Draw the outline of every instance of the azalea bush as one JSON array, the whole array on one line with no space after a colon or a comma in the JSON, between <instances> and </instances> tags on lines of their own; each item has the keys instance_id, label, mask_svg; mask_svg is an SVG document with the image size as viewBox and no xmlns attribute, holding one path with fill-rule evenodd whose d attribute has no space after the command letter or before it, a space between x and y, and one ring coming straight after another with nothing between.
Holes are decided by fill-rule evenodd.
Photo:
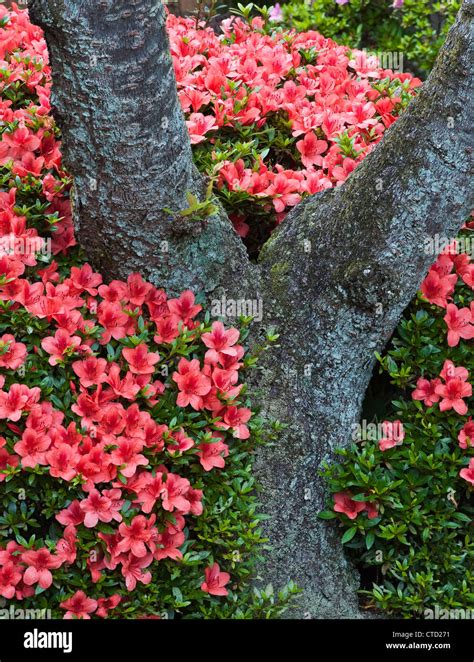
<instances>
[{"instance_id":1,"label":"azalea bush","mask_svg":"<svg viewBox=\"0 0 474 662\"><path fill-rule=\"evenodd\" d=\"M473 410L474 354L472 346L474 335L474 265L461 247L472 243L468 227L457 241L445 248L423 282L420 292L400 324L387 354L379 358L383 372L388 376L397 396L388 410L390 420L372 422L348 450L341 452L341 462L327 468L326 475L333 497L322 517L328 519L338 519L343 533L342 541L360 566L365 587L362 594L367 608L377 607L398 615L421 617L426 609L474 609L474 559L474 431Z\"/></svg>"},{"instance_id":2,"label":"azalea bush","mask_svg":"<svg viewBox=\"0 0 474 662\"><path fill-rule=\"evenodd\" d=\"M316 30L325 36L345 45L380 52L390 53L397 52L403 54L405 70L413 71L420 75L426 76L432 68L438 53L455 18L461 3L457 0L434 1L430 0L396 0L392 3L386 0L296 0L285 3L272 12L273 20L287 29L291 28L301 31Z\"/></svg>"},{"instance_id":3,"label":"azalea bush","mask_svg":"<svg viewBox=\"0 0 474 662\"><path fill-rule=\"evenodd\" d=\"M185 19L169 16L168 27L180 102L185 113L197 166L214 181L214 190L233 221L238 232L247 242L251 255L255 255L271 231L303 197L342 184L358 164L382 138L384 133L411 100L420 81L408 74L398 74L381 68L376 57L367 58L365 53L342 46L314 31L302 33L276 29L261 17L250 18L252 5L242 9L242 16L222 21L222 35L191 18Z\"/></svg>"},{"instance_id":4,"label":"azalea bush","mask_svg":"<svg viewBox=\"0 0 474 662\"><path fill-rule=\"evenodd\" d=\"M136 274L107 284L84 260L74 238L69 195L71 180L62 169L59 136L50 111L51 75L43 32L29 22L26 12L13 5L11 12L0 6L0 184L0 598L6 607L50 610L52 617L77 618L270 617L278 615L297 589L291 584L275 596L272 587L256 592L249 585L263 548L261 522L251 469L253 448L274 435L271 428L263 434L258 417L252 414L241 375L256 361L243 350L249 319L230 329L209 317L190 290L171 298Z\"/></svg>"},{"instance_id":5,"label":"azalea bush","mask_svg":"<svg viewBox=\"0 0 474 662\"><path fill-rule=\"evenodd\" d=\"M192 615L255 616L272 613L271 596L255 599L247 585L262 540L251 472L251 450L260 438L258 422L251 422L238 372L245 365L237 328L225 329L221 322L194 321L201 309L190 291L173 300L134 274L124 283L115 280L108 286L87 264L72 269L66 278L50 271L42 284L18 277L8 284L19 292L5 303L0 321L1 340L2 389L0 393L0 462L2 483L0 529L6 545L0 553L0 594L21 606L51 609L55 616L86 618L90 615L119 617ZM230 602L222 607L209 596L230 596ZM22 301L25 290L35 290L34 300Z\"/></svg>"}]
</instances>

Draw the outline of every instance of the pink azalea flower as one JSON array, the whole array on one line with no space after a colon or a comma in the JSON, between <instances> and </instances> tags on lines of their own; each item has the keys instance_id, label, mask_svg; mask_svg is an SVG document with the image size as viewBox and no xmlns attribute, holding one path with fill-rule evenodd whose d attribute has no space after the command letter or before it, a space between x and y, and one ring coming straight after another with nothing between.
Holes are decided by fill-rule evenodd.
<instances>
[{"instance_id":1,"label":"pink azalea flower","mask_svg":"<svg viewBox=\"0 0 474 662\"><path fill-rule=\"evenodd\" d=\"M147 556L147 545L152 553L155 551L154 536L154 530L153 526L156 519L156 515L151 515L148 521L142 514L134 517L129 526L124 523L120 524L119 528L119 532L122 538L117 547L118 551L125 553L130 551L136 557L141 558Z\"/></svg>"},{"instance_id":2,"label":"pink azalea flower","mask_svg":"<svg viewBox=\"0 0 474 662\"><path fill-rule=\"evenodd\" d=\"M148 514L152 511L156 503L160 498L165 488L162 479L163 474L160 471L154 476L147 474L147 481L145 487L137 492L138 496L137 501L141 504L143 512Z\"/></svg>"},{"instance_id":3,"label":"pink azalea flower","mask_svg":"<svg viewBox=\"0 0 474 662\"><path fill-rule=\"evenodd\" d=\"M176 299L169 299L167 303L170 313L175 315L185 323L192 319L202 310L202 306L195 304L195 297L191 290L186 290Z\"/></svg>"},{"instance_id":4,"label":"pink azalea flower","mask_svg":"<svg viewBox=\"0 0 474 662\"><path fill-rule=\"evenodd\" d=\"M460 471L460 476L467 481L474 485L474 458L471 458L468 467L461 470Z\"/></svg>"},{"instance_id":5,"label":"pink azalea flower","mask_svg":"<svg viewBox=\"0 0 474 662\"><path fill-rule=\"evenodd\" d=\"M186 435L182 428L178 431L173 433L168 443L167 450L172 455L184 452L188 450L194 446L194 440Z\"/></svg>"},{"instance_id":6,"label":"pink azalea flower","mask_svg":"<svg viewBox=\"0 0 474 662\"><path fill-rule=\"evenodd\" d=\"M154 555L155 560L160 560L166 558L170 558L174 560L178 560L182 558L182 553L178 548L185 542L185 535L180 531L176 531L170 526L166 531L158 535L157 540L157 548Z\"/></svg>"},{"instance_id":7,"label":"pink azalea flower","mask_svg":"<svg viewBox=\"0 0 474 662\"><path fill-rule=\"evenodd\" d=\"M107 366L107 361L102 358L97 358L93 356L90 356L85 359L80 361L75 361L72 365L73 370L80 380L81 385L85 388L88 388L97 384L104 382L107 378L106 370Z\"/></svg>"},{"instance_id":8,"label":"pink azalea flower","mask_svg":"<svg viewBox=\"0 0 474 662\"><path fill-rule=\"evenodd\" d=\"M446 382L453 378L458 378L466 382L469 376L468 370L465 367L461 366L456 367L451 360L446 360L443 365L440 375L440 377L446 381Z\"/></svg>"},{"instance_id":9,"label":"pink azalea flower","mask_svg":"<svg viewBox=\"0 0 474 662\"><path fill-rule=\"evenodd\" d=\"M324 140L319 140L313 132L305 134L304 138L296 143L296 149L300 152L303 165L307 168L309 168L313 165L317 165L321 166L323 162L322 154L328 149L328 143Z\"/></svg>"},{"instance_id":10,"label":"pink azalea flower","mask_svg":"<svg viewBox=\"0 0 474 662\"><path fill-rule=\"evenodd\" d=\"M185 478L183 478L171 473L165 474L166 480L164 480L163 485L162 498L164 511L165 510L172 512L176 509L184 513L189 512L191 505L186 496L190 486L190 482Z\"/></svg>"},{"instance_id":11,"label":"pink azalea flower","mask_svg":"<svg viewBox=\"0 0 474 662\"><path fill-rule=\"evenodd\" d=\"M215 596L225 596L229 594L225 587L230 581L230 575L225 572L221 572L218 564L214 563L213 565L205 569L205 580L201 586L201 590Z\"/></svg>"},{"instance_id":12,"label":"pink azalea flower","mask_svg":"<svg viewBox=\"0 0 474 662\"><path fill-rule=\"evenodd\" d=\"M111 453L111 463L121 468L121 473L128 478L135 474L139 466L147 466L148 462L147 458L139 452L143 449L143 443L140 439L136 438L119 437L117 441L118 447Z\"/></svg>"},{"instance_id":13,"label":"pink azalea flower","mask_svg":"<svg viewBox=\"0 0 474 662\"><path fill-rule=\"evenodd\" d=\"M451 379L444 385L441 384L436 387L436 393L442 397L440 404L440 411L447 411L453 409L460 415L465 415L468 410L467 404L464 402L463 398L470 397L472 394L472 385L457 377Z\"/></svg>"},{"instance_id":14,"label":"pink azalea flower","mask_svg":"<svg viewBox=\"0 0 474 662\"><path fill-rule=\"evenodd\" d=\"M55 366L60 361L64 361L64 359L72 354L80 347L82 342L80 336L71 336L65 329L58 329L55 333L55 335L44 338L41 342L41 346L45 351L51 355L48 361L50 365Z\"/></svg>"},{"instance_id":15,"label":"pink azalea flower","mask_svg":"<svg viewBox=\"0 0 474 662\"><path fill-rule=\"evenodd\" d=\"M351 498L353 496L348 492L345 491L334 494L334 511L344 513L349 519L353 520L357 518L358 514L366 508L365 502L355 501Z\"/></svg>"},{"instance_id":16,"label":"pink azalea flower","mask_svg":"<svg viewBox=\"0 0 474 662\"><path fill-rule=\"evenodd\" d=\"M135 589L137 582L147 585L152 581L152 573L149 571L144 571L153 561L153 554L148 553L140 557L135 556L131 554L124 558L122 562L122 575L124 576L126 585L128 591L132 591Z\"/></svg>"},{"instance_id":17,"label":"pink azalea flower","mask_svg":"<svg viewBox=\"0 0 474 662\"><path fill-rule=\"evenodd\" d=\"M80 293L85 291L92 296L97 296L97 288L102 282L102 276L98 273L94 273L90 265L86 263L81 268L75 267L71 267L71 282L76 292Z\"/></svg>"},{"instance_id":18,"label":"pink azalea flower","mask_svg":"<svg viewBox=\"0 0 474 662\"><path fill-rule=\"evenodd\" d=\"M458 437L459 445L462 449L466 449L470 447L474 447L474 422L470 416L468 420L465 424L459 433Z\"/></svg>"},{"instance_id":19,"label":"pink azalea flower","mask_svg":"<svg viewBox=\"0 0 474 662\"><path fill-rule=\"evenodd\" d=\"M399 419L392 422L388 421L383 421L382 425L384 437L379 440L379 447L381 451L385 451L399 445L401 445L405 436L405 432L403 426L403 424Z\"/></svg>"},{"instance_id":20,"label":"pink azalea flower","mask_svg":"<svg viewBox=\"0 0 474 662\"><path fill-rule=\"evenodd\" d=\"M156 321L156 325L157 333L154 337L154 341L158 344L166 343L168 344L173 342L179 335L179 323L180 319L178 316L170 314L163 317Z\"/></svg>"},{"instance_id":21,"label":"pink azalea flower","mask_svg":"<svg viewBox=\"0 0 474 662\"><path fill-rule=\"evenodd\" d=\"M24 411L29 411L39 400L41 395L41 391L39 387L28 388L25 384L12 384L8 393L0 390L0 419L6 419L15 422L19 420Z\"/></svg>"},{"instance_id":22,"label":"pink azalea flower","mask_svg":"<svg viewBox=\"0 0 474 662\"><path fill-rule=\"evenodd\" d=\"M19 462L18 456L9 454L6 448L1 447L0 443L0 483L6 479L6 475L2 472L10 467L14 467L18 466Z\"/></svg>"},{"instance_id":23,"label":"pink azalea flower","mask_svg":"<svg viewBox=\"0 0 474 662\"><path fill-rule=\"evenodd\" d=\"M113 338L116 340L123 338L127 335L127 329L129 322L129 317L124 313L120 304L115 302L102 301L98 308L98 323L104 327L104 330L101 340L101 344L106 344Z\"/></svg>"},{"instance_id":24,"label":"pink azalea flower","mask_svg":"<svg viewBox=\"0 0 474 662\"><path fill-rule=\"evenodd\" d=\"M239 408L235 406L230 406L226 408L222 425L220 422L219 426L232 429L234 437L242 440L250 438L250 432L246 424L249 420L252 414L251 410L243 407Z\"/></svg>"},{"instance_id":25,"label":"pink azalea flower","mask_svg":"<svg viewBox=\"0 0 474 662\"><path fill-rule=\"evenodd\" d=\"M12 562L6 562L0 569L0 596L7 599L11 599L15 596L16 586L22 580L22 575L17 565Z\"/></svg>"},{"instance_id":26,"label":"pink azalea flower","mask_svg":"<svg viewBox=\"0 0 474 662\"><path fill-rule=\"evenodd\" d=\"M366 502L365 505L365 509L367 513L368 519L373 519L377 517L379 513L378 514L378 509L377 504L376 504L372 502Z\"/></svg>"},{"instance_id":27,"label":"pink azalea flower","mask_svg":"<svg viewBox=\"0 0 474 662\"><path fill-rule=\"evenodd\" d=\"M227 445L221 441L222 437L219 436L217 432L211 435L219 440L213 443L201 443L199 446L199 450L198 454L200 457L200 463L205 471L209 471L216 467L217 468L224 468L225 464L225 460L224 458L228 456L229 450Z\"/></svg>"},{"instance_id":28,"label":"pink azalea flower","mask_svg":"<svg viewBox=\"0 0 474 662\"><path fill-rule=\"evenodd\" d=\"M177 403L179 407L184 407L190 404L193 409L198 410L202 409L204 405L203 398L211 389L211 383L209 378L201 373L199 361L194 358L191 362L183 357L178 364L178 371L173 373L172 378L177 384L180 392L177 398Z\"/></svg>"},{"instance_id":29,"label":"pink azalea flower","mask_svg":"<svg viewBox=\"0 0 474 662\"><path fill-rule=\"evenodd\" d=\"M441 384L441 380L438 378L430 380L419 378L417 382L416 388L412 393L412 398L415 400L422 400L426 406L430 407L440 401L440 397L436 392L436 387Z\"/></svg>"},{"instance_id":30,"label":"pink azalea flower","mask_svg":"<svg viewBox=\"0 0 474 662\"><path fill-rule=\"evenodd\" d=\"M190 511L193 515L198 516L202 514L203 510L202 497L203 499L203 491L198 489L190 488L186 495L187 500L189 501L191 506Z\"/></svg>"},{"instance_id":31,"label":"pink azalea flower","mask_svg":"<svg viewBox=\"0 0 474 662\"><path fill-rule=\"evenodd\" d=\"M103 381L109 385L110 385L115 396L130 400L134 400L140 390L140 386L136 382L131 372L127 372L123 379L120 378L120 367L116 364L110 364L109 373Z\"/></svg>"},{"instance_id":32,"label":"pink azalea flower","mask_svg":"<svg viewBox=\"0 0 474 662\"><path fill-rule=\"evenodd\" d=\"M27 355L26 345L20 342L16 342L14 336L10 334L4 334L0 339L0 367L2 367L14 370L24 363Z\"/></svg>"},{"instance_id":33,"label":"pink azalea flower","mask_svg":"<svg viewBox=\"0 0 474 662\"><path fill-rule=\"evenodd\" d=\"M132 373L140 375L141 374L153 374L155 370L155 364L159 361L160 357L158 353L154 353L148 352L148 346L143 343L133 348L125 348L122 350L122 354L128 363Z\"/></svg>"},{"instance_id":34,"label":"pink azalea flower","mask_svg":"<svg viewBox=\"0 0 474 662\"><path fill-rule=\"evenodd\" d=\"M77 474L76 469L79 460L79 456L76 449L74 449L66 443L61 443L46 453L46 459L50 467L49 471L50 475L57 478L61 478L67 481L71 481Z\"/></svg>"},{"instance_id":35,"label":"pink azalea flower","mask_svg":"<svg viewBox=\"0 0 474 662\"><path fill-rule=\"evenodd\" d=\"M92 528L96 526L99 521L106 522L106 523L111 521L117 513L114 513L111 508L112 503L110 499L103 495L96 489L92 489L89 493L88 497L80 502L80 508L85 513L84 520L84 525L88 528ZM119 521L121 521L121 517L118 513Z\"/></svg>"},{"instance_id":36,"label":"pink azalea flower","mask_svg":"<svg viewBox=\"0 0 474 662\"><path fill-rule=\"evenodd\" d=\"M434 269L430 269L420 288L425 298L431 303L441 307L446 308L448 304L447 300L454 291L455 286L458 279L456 274L442 276Z\"/></svg>"},{"instance_id":37,"label":"pink azalea flower","mask_svg":"<svg viewBox=\"0 0 474 662\"><path fill-rule=\"evenodd\" d=\"M29 586L37 584L44 589L49 588L54 580L50 570L58 568L61 564L61 560L53 556L45 547L38 550L29 550L20 555L23 562L27 567L24 573L23 578L24 583Z\"/></svg>"},{"instance_id":38,"label":"pink azalea flower","mask_svg":"<svg viewBox=\"0 0 474 662\"><path fill-rule=\"evenodd\" d=\"M46 435L39 433L35 430L27 428L22 435L22 439L15 444L14 451L22 458L21 463L24 468L34 468L38 465L44 465L47 463L46 458L46 452L49 448L51 444L51 439Z\"/></svg>"},{"instance_id":39,"label":"pink azalea flower","mask_svg":"<svg viewBox=\"0 0 474 662\"><path fill-rule=\"evenodd\" d=\"M60 511L56 516L56 520L65 526L71 525L76 526L83 523L84 519L84 511L81 509L79 500L74 500L67 508Z\"/></svg>"},{"instance_id":40,"label":"pink azalea flower","mask_svg":"<svg viewBox=\"0 0 474 662\"><path fill-rule=\"evenodd\" d=\"M457 346L460 339L470 339L474 338L474 326L472 323L472 315L469 308L463 308L459 309L453 304L447 304L447 312L443 319L445 321L448 328L448 345L451 347Z\"/></svg>"},{"instance_id":41,"label":"pink azalea flower","mask_svg":"<svg viewBox=\"0 0 474 662\"><path fill-rule=\"evenodd\" d=\"M141 306L151 295L153 291L153 285L143 280L141 274L137 273L131 273L127 279L127 297L133 306Z\"/></svg>"},{"instance_id":42,"label":"pink azalea flower","mask_svg":"<svg viewBox=\"0 0 474 662\"><path fill-rule=\"evenodd\" d=\"M222 322L217 321L212 324L212 331L202 334L201 339L204 344L209 348L230 356L237 356L237 349L233 346L238 341L240 333L236 328L231 328L226 330Z\"/></svg>"},{"instance_id":43,"label":"pink azalea flower","mask_svg":"<svg viewBox=\"0 0 474 662\"><path fill-rule=\"evenodd\" d=\"M60 603L60 608L67 610L64 619L71 619L75 618L82 619L90 619L90 614L94 612L97 608L98 604L96 600L87 597L83 591L79 590L70 598Z\"/></svg>"},{"instance_id":44,"label":"pink azalea flower","mask_svg":"<svg viewBox=\"0 0 474 662\"><path fill-rule=\"evenodd\" d=\"M122 596L115 594L107 598L98 598L98 607L96 613L97 616L103 618L107 618L109 611L113 610L119 605L122 600Z\"/></svg>"},{"instance_id":45,"label":"pink azalea flower","mask_svg":"<svg viewBox=\"0 0 474 662\"><path fill-rule=\"evenodd\" d=\"M200 143L206 139L206 134L210 131L215 131L219 128L216 123L215 118L210 115L204 115L201 113L192 113L186 123L189 132L191 143L194 144Z\"/></svg>"},{"instance_id":46,"label":"pink azalea flower","mask_svg":"<svg viewBox=\"0 0 474 662\"><path fill-rule=\"evenodd\" d=\"M59 539L56 544L56 557L60 560L61 564L65 563L70 564L75 562L77 556L76 545L78 540L76 528L70 523L64 530L63 538Z\"/></svg>"}]
</instances>

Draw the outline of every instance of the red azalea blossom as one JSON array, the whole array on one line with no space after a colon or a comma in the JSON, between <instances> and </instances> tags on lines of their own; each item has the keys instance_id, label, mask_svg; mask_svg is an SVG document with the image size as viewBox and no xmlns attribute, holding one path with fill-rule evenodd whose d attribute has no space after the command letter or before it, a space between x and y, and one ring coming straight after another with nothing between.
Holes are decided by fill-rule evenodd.
<instances>
[{"instance_id":1,"label":"red azalea blossom","mask_svg":"<svg viewBox=\"0 0 474 662\"><path fill-rule=\"evenodd\" d=\"M19 570L18 566L11 562L6 562L0 569L0 596L9 599L13 598L15 594L17 584L19 583L22 578L22 574Z\"/></svg>"},{"instance_id":2,"label":"red azalea blossom","mask_svg":"<svg viewBox=\"0 0 474 662\"><path fill-rule=\"evenodd\" d=\"M41 345L44 350L51 355L49 359L50 365L55 366L58 362L63 360L72 354L81 346L82 342L80 337L75 335L71 336L65 329L58 329L53 337L49 337L42 340Z\"/></svg>"},{"instance_id":3,"label":"red azalea blossom","mask_svg":"<svg viewBox=\"0 0 474 662\"><path fill-rule=\"evenodd\" d=\"M365 502L358 501L354 501L351 494L347 492L339 492L334 495L334 511L344 513L349 519L354 520L360 512L364 510L366 506Z\"/></svg>"},{"instance_id":4,"label":"red azalea blossom","mask_svg":"<svg viewBox=\"0 0 474 662\"><path fill-rule=\"evenodd\" d=\"M448 299L454 291L454 288L458 279L456 274L441 276L435 269L431 269L421 285L420 290L428 301L433 304L446 308L448 304Z\"/></svg>"},{"instance_id":5,"label":"red azalea blossom","mask_svg":"<svg viewBox=\"0 0 474 662\"><path fill-rule=\"evenodd\" d=\"M216 467L222 469L225 465L225 457L227 457L229 452L228 446L222 441L222 437L217 433L213 433L212 436L218 440L211 443L201 443L199 446L199 450L200 462L205 471L209 471Z\"/></svg>"},{"instance_id":6,"label":"red azalea blossom","mask_svg":"<svg viewBox=\"0 0 474 662\"><path fill-rule=\"evenodd\" d=\"M225 587L230 580L230 575L225 572L221 572L218 564L214 563L213 565L205 569L205 580L201 586L201 590L215 596L224 596L229 593Z\"/></svg>"},{"instance_id":7,"label":"red azalea blossom","mask_svg":"<svg viewBox=\"0 0 474 662\"><path fill-rule=\"evenodd\" d=\"M28 585L33 585L37 583L43 589L49 588L54 580L50 569L58 568L61 564L61 559L54 557L47 549L43 548L38 550L30 550L23 553L21 557L22 561L27 567L24 573L23 578L24 583Z\"/></svg>"},{"instance_id":8,"label":"red azalea blossom","mask_svg":"<svg viewBox=\"0 0 474 662\"><path fill-rule=\"evenodd\" d=\"M104 359L91 356L81 361L75 361L72 365L73 370L80 380L81 386L87 388L103 382L107 379L106 369L107 365L107 361Z\"/></svg>"},{"instance_id":9,"label":"red azalea blossom","mask_svg":"<svg viewBox=\"0 0 474 662\"><path fill-rule=\"evenodd\" d=\"M148 348L146 344L141 344L133 348L123 348L122 353L129 365L131 372L135 374L152 374L155 370L154 366L158 362L160 358L158 353L148 352Z\"/></svg>"},{"instance_id":10,"label":"red azalea blossom","mask_svg":"<svg viewBox=\"0 0 474 662\"><path fill-rule=\"evenodd\" d=\"M143 515L139 515L134 518L129 526L123 523L119 527L119 532L122 538L118 545L118 551L122 552L126 552L130 551L133 555L139 558L147 556L147 545L152 553L155 549L155 545L153 541L153 535L152 528L157 516L153 515L147 520Z\"/></svg>"},{"instance_id":11,"label":"red azalea blossom","mask_svg":"<svg viewBox=\"0 0 474 662\"><path fill-rule=\"evenodd\" d=\"M474 338L474 327L472 314L470 308L463 308L459 309L453 304L448 304L446 308L447 312L444 319L448 328L448 345L451 347L457 346L461 338L468 340Z\"/></svg>"},{"instance_id":12,"label":"red azalea blossom","mask_svg":"<svg viewBox=\"0 0 474 662\"><path fill-rule=\"evenodd\" d=\"M85 514L84 519L84 525L88 528L92 528L96 526L99 521L106 522L110 522L114 519L120 522L123 519L119 512L121 503L118 507L114 506L110 498L104 494L100 494L98 490L94 489L89 492L89 496L79 504L81 509ZM120 495L120 490L115 491Z\"/></svg>"},{"instance_id":13,"label":"red azalea blossom","mask_svg":"<svg viewBox=\"0 0 474 662\"><path fill-rule=\"evenodd\" d=\"M470 447L474 447L474 422L470 416L468 420L462 429L459 433L458 438L460 448L466 449Z\"/></svg>"},{"instance_id":14,"label":"red azalea blossom","mask_svg":"<svg viewBox=\"0 0 474 662\"><path fill-rule=\"evenodd\" d=\"M403 426L403 424L399 419L392 422L388 421L383 421L382 425L383 429L383 437L379 441L379 447L381 451L385 451L399 445L401 445L405 436L405 432Z\"/></svg>"},{"instance_id":15,"label":"red azalea blossom","mask_svg":"<svg viewBox=\"0 0 474 662\"><path fill-rule=\"evenodd\" d=\"M211 383L208 377L201 373L199 361L194 358L191 362L182 357L178 365L178 371L172 374L172 378L177 384L180 392L177 398L177 404L182 407L189 405L196 410L202 409L204 405L203 396L210 392L211 387Z\"/></svg>"},{"instance_id":16,"label":"red azalea blossom","mask_svg":"<svg viewBox=\"0 0 474 662\"><path fill-rule=\"evenodd\" d=\"M430 407L435 403L439 402L440 398L436 391L436 387L441 384L441 380L438 378L430 380L419 378L417 382L417 387L412 393L412 398L415 400L422 400L426 406Z\"/></svg>"},{"instance_id":17,"label":"red azalea blossom","mask_svg":"<svg viewBox=\"0 0 474 662\"><path fill-rule=\"evenodd\" d=\"M148 567L153 561L153 554L148 554L138 557L131 554L122 561L122 575L124 576L127 590L132 591L135 589L137 582L147 585L152 581L152 572L143 570Z\"/></svg>"},{"instance_id":18,"label":"red azalea blossom","mask_svg":"<svg viewBox=\"0 0 474 662\"><path fill-rule=\"evenodd\" d=\"M454 409L458 414L462 415L466 414L468 409L466 404L463 399L463 398L472 396L472 386L458 379L452 379L445 385L440 385L436 387L436 393L442 397L440 404L440 410L443 411Z\"/></svg>"},{"instance_id":19,"label":"red azalea blossom","mask_svg":"<svg viewBox=\"0 0 474 662\"><path fill-rule=\"evenodd\" d=\"M4 334L0 339L0 367L6 368L14 370L24 364L27 354L27 347L22 343L16 342L14 336L10 334Z\"/></svg>"},{"instance_id":20,"label":"red azalea blossom","mask_svg":"<svg viewBox=\"0 0 474 662\"><path fill-rule=\"evenodd\" d=\"M96 616L103 618L107 618L110 611L114 609L119 605L122 600L122 596L115 594L107 598L99 598L97 602L98 602L98 606L96 612Z\"/></svg>"},{"instance_id":21,"label":"red azalea blossom","mask_svg":"<svg viewBox=\"0 0 474 662\"><path fill-rule=\"evenodd\" d=\"M471 458L470 462L468 467L461 470L460 471L459 475L465 480L473 485L474 485L474 458Z\"/></svg>"},{"instance_id":22,"label":"red azalea blossom","mask_svg":"<svg viewBox=\"0 0 474 662\"><path fill-rule=\"evenodd\" d=\"M64 619L71 619L75 618L82 619L90 619L90 614L94 612L97 608L98 604L96 600L87 597L83 591L79 590L70 598L60 603L60 607L66 610L66 614L64 615Z\"/></svg>"}]
</instances>

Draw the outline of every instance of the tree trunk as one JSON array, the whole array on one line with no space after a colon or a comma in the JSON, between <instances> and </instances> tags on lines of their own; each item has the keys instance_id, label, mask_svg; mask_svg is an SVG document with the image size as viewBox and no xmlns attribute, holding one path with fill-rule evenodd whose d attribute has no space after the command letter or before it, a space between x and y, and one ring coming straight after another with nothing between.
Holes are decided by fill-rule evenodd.
<instances>
[{"instance_id":1,"label":"tree trunk","mask_svg":"<svg viewBox=\"0 0 474 662\"><path fill-rule=\"evenodd\" d=\"M252 377L254 392L266 416L278 418L290 425L277 445L260 450L256 466L265 512L272 516L265 526L273 549L259 575L276 587L293 578L304 591L294 616L358 617L357 575L346 561L334 526L316 518L325 501L325 488L318 473L322 460L334 460L334 449L347 445L373 369L375 350L382 350L433 259L424 252L425 236L456 234L472 207L468 173L472 171L470 132L472 72L472 0L466 0L429 80L405 113L343 186L307 199L292 212L264 246L258 266L250 263L242 244L222 210L193 227L180 227L181 219L164 211L165 206L177 211L186 205L184 193L203 188L192 164L190 148L176 94L161 5L155 0L104 1L90 0L32 0L31 17L45 29L52 61L55 101L63 134L66 164L76 179L75 216L81 242L94 265L111 276L124 276L137 269L171 292L187 287L205 291L209 298L260 299L263 305L264 323L253 326L253 341L257 340L261 327L276 326L280 334L279 347L263 359L261 369ZM167 242L168 252L162 253L159 242ZM97 183L91 190L89 176Z\"/></svg>"},{"instance_id":2,"label":"tree trunk","mask_svg":"<svg viewBox=\"0 0 474 662\"><path fill-rule=\"evenodd\" d=\"M220 284L215 274L228 267L244 282L245 249L225 215L220 213L204 221L185 221L173 214L188 207L186 193L202 194L203 182L193 163L187 130L176 93L176 84L165 26L164 8L160 2L148 0L80 0L69 2L29 0L31 18L44 28L52 61L53 97L57 120L63 132L63 163L74 176L74 218L78 237L89 258L106 276L122 278L137 270L156 284L168 284L170 293L189 287L199 290L211 290Z\"/></svg>"}]
</instances>

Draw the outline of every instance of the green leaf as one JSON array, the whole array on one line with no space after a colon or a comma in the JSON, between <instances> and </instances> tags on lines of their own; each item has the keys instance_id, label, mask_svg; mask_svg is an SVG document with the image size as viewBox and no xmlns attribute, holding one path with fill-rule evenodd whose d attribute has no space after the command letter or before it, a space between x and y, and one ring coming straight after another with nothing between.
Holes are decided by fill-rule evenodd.
<instances>
[{"instance_id":1,"label":"green leaf","mask_svg":"<svg viewBox=\"0 0 474 662\"><path fill-rule=\"evenodd\" d=\"M333 511L321 511L318 516L321 519L328 520L333 519L337 517L337 514Z\"/></svg>"},{"instance_id":2,"label":"green leaf","mask_svg":"<svg viewBox=\"0 0 474 662\"><path fill-rule=\"evenodd\" d=\"M354 537L357 532L357 527L352 527L345 532L341 540L342 544L345 544L354 538Z\"/></svg>"},{"instance_id":3,"label":"green leaf","mask_svg":"<svg viewBox=\"0 0 474 662\"><path fill-rule=\"evenodd\" d=\"M367 549L370 550L374 543L375 539L375 535L373 531L369 531L371 532L367 533L366 538L365 540Z\"/></svg>"}]
</instances>

